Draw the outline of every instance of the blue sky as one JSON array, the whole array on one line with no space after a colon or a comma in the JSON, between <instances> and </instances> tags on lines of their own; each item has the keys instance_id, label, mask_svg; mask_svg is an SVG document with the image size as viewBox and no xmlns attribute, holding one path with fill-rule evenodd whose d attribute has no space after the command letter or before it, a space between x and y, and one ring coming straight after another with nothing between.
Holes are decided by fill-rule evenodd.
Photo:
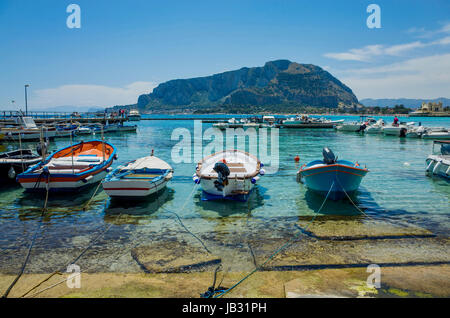
<instances>
[{"instance_id":1,"label":"blue sky","mask_svg":"<svg viewBox=\"0 0 450 318\"><path fill-rule=\"evenodd\" d=\"M421 98L450 97L450 0L411 1L297 1L281 0L173 1L131 0L127 1L83 0L0 0L0 109L23 108L24 100L23 85L29 83L29 109L67 105L100 107L136 102L139 94L151 91L157 84L171 79L204 76L245 66L261 66L269 60L284 59L321 66L352 88L358 98ZM381 29L369 29L366 24L367 5L377 3L381 9ZM81 29L68 29L66 7L73 2L81 7Z\"/></svg>"}]
</instances>

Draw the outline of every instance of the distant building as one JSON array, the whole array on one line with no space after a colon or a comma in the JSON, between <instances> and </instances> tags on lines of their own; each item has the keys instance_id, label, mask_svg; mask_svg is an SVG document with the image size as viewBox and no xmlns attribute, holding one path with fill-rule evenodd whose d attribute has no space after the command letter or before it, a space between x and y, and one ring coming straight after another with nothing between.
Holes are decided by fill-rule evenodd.
<instances>
[{"instance_id":1,"label":"distant building","mask_svg":"<svg viewBox=\"0 0 450 318\"><path fill-rule=\"evenodd\" d=\"M442 102L437 103L433 102L423 102L420 108L419 108L415 111L411 113L410 112L410 116L437 116L435 117L442 116L450 116L450 112L444 110L444 108Z\"/></svg>"}]
</instances>

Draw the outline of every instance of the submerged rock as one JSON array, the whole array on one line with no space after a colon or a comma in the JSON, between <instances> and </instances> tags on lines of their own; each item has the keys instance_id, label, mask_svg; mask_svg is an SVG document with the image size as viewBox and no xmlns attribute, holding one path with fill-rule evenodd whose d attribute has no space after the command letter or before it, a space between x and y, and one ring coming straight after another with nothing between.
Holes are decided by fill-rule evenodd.
<instances>
[{"instance_id":1,"label":"submerged rock","mask_svg":"<svg viewBox=\"0 0 450 318\"><path fill-rule=\"evenodd\" d=\"M191 246L186 243L177 241L165 241L163 242L156 242L149 245L137 247L130 252L132 256L145 272L152 273L176 273L211 270L211 266L221 263L221 259L218 257L207 252L203 248Z\"/></svg>"},{"instance_id":2,"label":"submerged rock","mask_svg":"<svg viewBox=\"0 0 450 318\"><path fill-rule=\"evenodd\" d=\"M431 237L435 235L426 229L410 224L402 223L398 224L394 224L390 222L379 220L373 220L347 219L341 220L336 220L316 221L308 225L306 231L307 233L319 239L341 240L364 239L372 239L402 237ZM304 228L301 224L300 227Z\"/></svg>"}]
</instances>

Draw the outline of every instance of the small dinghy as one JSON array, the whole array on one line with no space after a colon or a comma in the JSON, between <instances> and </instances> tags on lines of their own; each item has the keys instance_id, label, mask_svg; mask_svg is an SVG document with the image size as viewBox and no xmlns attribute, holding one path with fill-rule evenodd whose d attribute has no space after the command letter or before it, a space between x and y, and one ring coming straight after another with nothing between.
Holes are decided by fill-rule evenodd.
<instances>
[{"instance_id":1,"label":"small dinghy","mask_svg":"<svg viewBox=\"0 0 450 318\"><path fill-rule=\"evenodd\" d=\"M0 154L0 178L5 180L9 180L16 181L16 175L25 171L29 167L38 163L42 160L41 156L33 153L30 149L21 149L13 151L5 152Z\"/></svg>"},{"instance_id":2,"label":"small dinghy","mask_svg":"<svg viewBox=\"0 0 450 318\"><path fill-rule=\"evenodd\" d=\"M194 182L201 184L203 191L202 200L206 200L227 199L241 201L246 201L251 191L256 183L259 179L259 175L263 176L265 172L262 168L262 165L256 157L246 152L238 150L226 150L206 157L197 165L196 172L193 177Z\"/></svg>"},{"instance_id":3,"label":"small dinghy","mask_svg":"<svg viewBox=\"0 0 450 318\"><path fill-rule=\"evenodd\" d=\"M48 188L49 192L76 192L83 188L98 182L106 176L108 169L116 157L116 150L114 146L108 143L97 140L83 142L64 148L52 154L45 160L36 165L31 167L23 173L17 176L17 181L28 191L44 191Z\"/></svg>"},{"instance_id":4,"label":"small dinghy","mask_svg":"<svg viewBox=\"0 0 450 318\"><path fill-rule=\"evenodd\" d=\"M354 163L344 160L338 160L330 149L324 147L323 152L323 160L315 160L301 167L297 174L297 180L304 183L308 188L321 194L326 196L329 192L328 198L334 200L339 200L346 197L346 192L349 196L357 190L363 178L369 171L367 168L361 168L358 163Z\"/></svg>"},{"instance_id":5,"label":"small dinghy","mask_svg":"<svg viewBox=\"0 0 450 318\"><path fill-rule=\"evenodd\" d=\"M130 162L117 168L109 174L102 183L103 188L107 194L111 197L142 198L157 192L166 187L166 184L172 179L173 173L172 167L166 162L152 155L150 156L144 157Z\"/></svg>"}]
</instances>

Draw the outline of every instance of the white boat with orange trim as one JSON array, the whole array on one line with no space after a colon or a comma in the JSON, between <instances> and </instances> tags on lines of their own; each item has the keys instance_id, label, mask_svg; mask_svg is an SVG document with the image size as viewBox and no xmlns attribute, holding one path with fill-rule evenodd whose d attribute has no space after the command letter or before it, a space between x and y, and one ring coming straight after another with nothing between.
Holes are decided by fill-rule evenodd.
<instances>
[{"instance_id":1,"label":"white boat with orange trim","mask_svg":"<svg viewBox=\"0 0 450 318\"><path fill-rule=\"evenodd\" d=\"M173 177L173 169L169 164L161 159L152 155L150 156L140 158L118 167L108 175L102 183L104 191L112 198L143 198L162 190Z\"/></svg>"},{"instance_id":2,"label":"white boat with orange trim","mask_svg":"<svg viewBox=\"0 0 450 318\"><path fill-rule=\"evenodd\" d=\"M206 157L197 165L196 172L193 177L194 182L201 184L203 191L202 200L227 199L241 201L246 201L255 184L265 172L262 168L263 164L254 156L246 152L239 150L225 150Z\"/></svg>"},{"instance_id":3,"label":"white boat with orange trim","mask_svg":"<svg viewBox=\"0 0 450 318\"><path fill-rule=\"evenodd\" d=\"M62 149L54 153L38 164L31 167L17 176L17 181L28 191L44 191L48 189L49 192L76 192L83 188L101 181L105 177L108 172L113 160L117 158L116 151L114 146L106 142L97 140L82 142Z\"/></svg>"},{"instance_id":4,"label":"white boat with orange trim","mask_svg":"<svg viewBox=\"0 0 450 318\"><path fill-rule=\"evenodd\" d=\"M323 150L323 160L315 160L301 167L297 174L297 180L304 183L310 189L323 195L328 195L328 198L334 200L339 200L355 192L358 189L363 177L370 171L366 168L361 168L359 164L344 160L337 160L337 159L331 150L325 147Z\"/></svg>"}]
</instances>

